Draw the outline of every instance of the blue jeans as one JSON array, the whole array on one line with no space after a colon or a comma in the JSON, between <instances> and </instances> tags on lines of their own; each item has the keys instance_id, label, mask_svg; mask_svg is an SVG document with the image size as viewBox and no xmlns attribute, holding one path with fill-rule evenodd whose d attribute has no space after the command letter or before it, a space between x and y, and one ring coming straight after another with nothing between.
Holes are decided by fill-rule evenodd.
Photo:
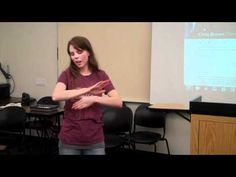
<instances>
[{"instance_id":1,"label":"blue jeans","mask_svg":"<svg viewBox=\"0 0 236 177\"><path fill-rule=\"evenodd\" d=\"M59 155L105 155L105 148L88 149L75 149L64 147L59 143Z\"/></svg>"}]
</instances>

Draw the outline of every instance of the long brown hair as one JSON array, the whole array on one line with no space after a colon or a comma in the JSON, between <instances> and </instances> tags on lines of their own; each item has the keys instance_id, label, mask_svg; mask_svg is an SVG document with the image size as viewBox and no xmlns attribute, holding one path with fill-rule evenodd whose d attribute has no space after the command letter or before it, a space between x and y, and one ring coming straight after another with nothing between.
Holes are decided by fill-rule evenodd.
<instances>
[{"instance_id":1,"label":"long brown hair","mask_svg":"<svg viewBox=\"0 0 236 177\"><path fill-rule=\"evenodd\" d=\"M67 47L67 52L70 57L70 53L69 48L71 44L75 49L80 50L84 50L88 51L90 55L89 54L88 64L89 70L90 68L92 72L97 71L99 70L99 66L94 52L91 44L88 39L82 36L75 36L68 42ZM72 60L71 59L69 69L72 74L75 78L79 76L79 70L77 66L76 66Z\"/></svg>"}]
</instances>

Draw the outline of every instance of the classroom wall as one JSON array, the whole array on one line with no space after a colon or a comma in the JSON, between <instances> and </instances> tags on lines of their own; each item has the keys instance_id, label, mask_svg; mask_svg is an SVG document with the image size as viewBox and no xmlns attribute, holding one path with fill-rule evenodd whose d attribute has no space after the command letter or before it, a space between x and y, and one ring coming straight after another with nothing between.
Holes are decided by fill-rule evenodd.
<instances>
[{"instance_id":1,"label":"classroom wall","mask_svg":"<svg viewBox=\"0 0 236 177\"><path fill-rule=\"evenodd\" d=\"M57 67L58 69L57 54L57 23L0 23L0 61L5 69L8 64L10 67L10 71L16 83L16 88L12 96L21 97L22 92L27 92L37 99L43 96L51 94L58 75ZM169 114L167 118L167 123L166 136L169 142L171 154L190 154L190 123L174 114ZM163 142L157 144L158 152L166 153L166 146ZM153 151L153 146L143 145L138 145L137 149L149 151ZM130 102L126 104L135 112L136 109L140 102ZM150 45L142 49L142 52L147 53L152 49ZM125 26L128 31L132 31L134 26L139 27L139 24L130 25L130 30L126 24ZM146 29L143 33L144 36L151 36L151 31ZM122 67L118 67L121 73L125 72L129 73L131 70L123 70ZM99 23L93 24L92 25L95 31L97 26L101 27ZM0 73L0 82L5 82L5 80ZM146 24L140 24L145 29L150 23ZM100 46L103 52L107 52L107 47L104 48ZM133 62L129 64L135 69L136 64ZM133 48L131 53L140 53ZM126 45L127 50L133 46ZM150 62L146 57L145 62ZM150 84L148 80L146 84ZM100 43L102 46L102 39ZM116 68L117 66L111 66ZM155 129L154 131L159 131ZM117 25L121 28L121 26Z\"/></svg>"},{"instance_id":2,"label":"classroom wall","mask_svg":"<svg viewBox=\"0 0 236 177\"><path fill-rule=\"evenodd\" d=\"M21 97L23 92L29 93L33 97L37 99L43 96L47 95L51 95L54 86L56 82L57 76L57 23L0 23L0 61L2 65L6 71L8 64L9 66L10 73L14 79L15 83L15 89L11 96ZM5 78L0 73L0 83L6 82Z\"/></svg>"},{"instance_id":3,"label":"classroom wall","mask_svg":"<svg viewBox=\"0 0 236 177\"><path fill-rule=\"evenodd\" d=\"M72 37L80 35L87 37L90 41L93 47L99 63L100 67L107 72L116 88L124 101L147 102L149 101L150 91L150 72L151 50L151 23L142 23L136 22L130 23L124 22L94 23L84 23L79 22L75 23L58 23L58 36L59 62L58 64L60 72L66 68L70 60L66 51L66 47L68 42Z\"/></svg>"}]
</instances>

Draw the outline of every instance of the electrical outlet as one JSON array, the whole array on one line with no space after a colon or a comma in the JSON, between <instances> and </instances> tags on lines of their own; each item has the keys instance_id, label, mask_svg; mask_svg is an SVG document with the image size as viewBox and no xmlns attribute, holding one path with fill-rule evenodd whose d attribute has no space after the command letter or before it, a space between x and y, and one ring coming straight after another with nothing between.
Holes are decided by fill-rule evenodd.
<instances>
[{"instance_id":1,"label":"electrical outlet","mask_svg":"<svg viewBox=\"0 0 236 177\"><path fill-rule=\"evenodd\" d=\"M43 87L46 86L46 79L44 78L37 78L36 81L36 85L39 86Z\"/></svg>"}]
</instances>

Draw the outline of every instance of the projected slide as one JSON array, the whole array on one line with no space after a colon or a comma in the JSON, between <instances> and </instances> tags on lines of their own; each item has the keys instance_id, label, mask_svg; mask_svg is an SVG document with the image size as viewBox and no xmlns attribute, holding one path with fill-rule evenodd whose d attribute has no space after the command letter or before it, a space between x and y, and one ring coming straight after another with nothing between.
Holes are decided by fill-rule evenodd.
<instances>
[{"instance_id":1,"label":"projected slide","mask_svg":"<svg viewBox=\"0 0 236 177\"><path fill-rule=\"evenodd\" d=\"M189 104L189 101L201 96L203 101L207 102L228 103L236 104L236 22L204 22L178 23L180 22L160 23L152 23L152 42L151 65L150 96L150 103L178 103Z\"/></svg>"},{"instance_id":2,"label":"projected slide","mask_svg":"<svg viewBox=\"0 0 236 177\"><path fill-rule=\"evenodd\" d=\"M205 23L195 22L193 23L186 23L185 26L184 53L184 83L185 87L189 90L208 90L219 91L226 92L224 91L236 92L236 27L235 23Z\"/></svg>"}]
</instances>

